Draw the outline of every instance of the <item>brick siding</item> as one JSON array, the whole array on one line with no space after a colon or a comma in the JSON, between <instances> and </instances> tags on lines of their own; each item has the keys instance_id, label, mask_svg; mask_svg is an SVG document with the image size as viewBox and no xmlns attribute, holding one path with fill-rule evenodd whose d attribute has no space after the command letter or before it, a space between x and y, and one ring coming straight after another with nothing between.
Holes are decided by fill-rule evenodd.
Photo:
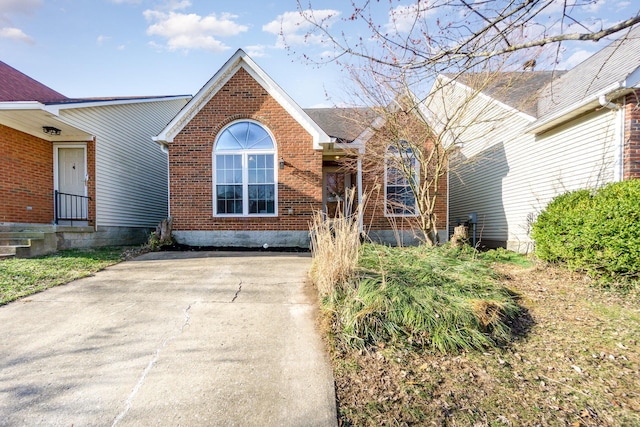
<instances>
[{"instance_id":1,"label":"brick siding","mask_svg":"<svg viewBox=\"0 0 640 427\"><path fill-rule=\"evenodd\" d=\"M640 90L635 93L627 96L625 106L625 123L624 136L623 159L623 179L626 180L640 178L640 102L639 104Z\"/></svg>"},{"instance_id":2,"label":"brick siding","mask_svg":"<svg viewBox=\"0 0 640 427\"><path fill-rule=\"evenodd\" d=\"M322 152L313 149L312 137L242 68L233 76L183 129L169 146L170 180L170 207L174 231L242 230L307 230L313 212L322 209ZM284 158L286 166L283 170L278 169L278 217L213 217L213 194L212 159L213 145L218 133L229 123L242 119L254 119L270 130L274 137L277 148L276 159ZM363 175L363 190L371 194L367 207L364 223L365 229L386 230L393 228L393 221L404 229L415 228L415 218L395 218L391 221L384 216L384 173L380 171ZM445 229L447 214L446 188L446 176L440 180L440 197L437 204L438 228ZM331 161L329 166L338 166ZM293 215L289 214L289 209L293 209Z\"/></svg>"},{"instance_id":3,"label":"brick siding","mask_svg":"<svg viewBox=\"0 0 640 427\"><path fill-rule=\"evenodd\" d=\"M183 129L169 146L171 211L174 230L308 230L308 222L313 212L322 209L322 153L313 149L312 138L300 125L279 103L243 69L239 69L236 73ZM269 129L274 137L276 146L276 166L281 156L287 164L283 170L278 169L278 217L246 217L222 218L213 216L212 149L218 132L226 125L238 119L253 119ZM293 209L293 214L289 215L289 209Z\"/></svg>"}]
</instances>

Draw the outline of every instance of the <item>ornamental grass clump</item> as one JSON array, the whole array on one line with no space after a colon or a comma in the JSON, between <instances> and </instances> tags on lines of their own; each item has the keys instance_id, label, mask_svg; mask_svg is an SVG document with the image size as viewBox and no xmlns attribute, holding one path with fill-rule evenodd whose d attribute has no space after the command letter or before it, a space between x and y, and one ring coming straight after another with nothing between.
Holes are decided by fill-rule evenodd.
<instances>
[{"instance_id":1,"label":"ornamental grass clump","mask_svg":"<svg viewBox=\"0 0 640 427\"><path fill-rule=\"evenodd\" d=\"M397 248L368 244L362 248L355 279L356 284L335 301L330 311L334 313L335 337L337 344L352 348L364 348L371 346L418 347L433 351L447 352L495 347L511 339L509 322L518 316L520 309L516 301L516 297L497 281L494 273L486 264L464 251L447 248L429 248L425 247Z\"/></svg>"},{"instance_id":2,"label":"ornamental grass clump","mask_svg":"<svg viewBox=\"0 0 640 427\"><path fill-rule=\"evenodd\" d=\"M310 276L316 286L321 297L327 297L336 292L343 292L348 287L358 260L361 242L361 235L357 215L345 215L339 212L334 218L328 218L321 212L316 212L310 225L311 243L311 248L313 259ZM353 206L352 202L354 198L353 191L347 197L348 206Z\"/></svg>"}]
</instances>

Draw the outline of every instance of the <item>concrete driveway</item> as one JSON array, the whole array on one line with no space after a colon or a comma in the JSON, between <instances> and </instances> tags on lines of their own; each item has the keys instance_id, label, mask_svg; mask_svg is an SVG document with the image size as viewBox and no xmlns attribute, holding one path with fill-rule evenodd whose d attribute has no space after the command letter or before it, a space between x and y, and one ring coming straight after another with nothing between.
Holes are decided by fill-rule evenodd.
<instances>
[{"instance_id":1,"label":"concrete driveway","mask_svg":"<svg viewBox=\"0 0 640 427\"><path fill-rule=\"evenodd\" d=\"M109 268L91 277L48 290L0 308L0 425L121 426L135 425L190 426L336 426L335 398L331 370L315 325L313 295L305 281L311 259L308 254L197 252L164 252L148 254Z\"/></svg>"}]
</instances>

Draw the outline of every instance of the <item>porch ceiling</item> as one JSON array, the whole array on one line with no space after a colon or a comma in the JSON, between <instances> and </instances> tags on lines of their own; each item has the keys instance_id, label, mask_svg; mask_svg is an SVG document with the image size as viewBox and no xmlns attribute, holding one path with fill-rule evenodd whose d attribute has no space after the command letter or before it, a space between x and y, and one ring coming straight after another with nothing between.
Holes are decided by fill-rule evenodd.
<instances>
[{"instance_id":1,"label":"porch ceiling","mask_svg":"<svg viewBox=\"0 0 640 427\"><path fill-rule=\"evenodd\" d=\"M84 141L91 140L93 135L68 124L62 121L57 117L49 112L41 109L13 109L15 110L0 109L0 124L7 126L42 139L53 142ZM43 126L51 126L61 130L60 135L54 136L43 133Z\"/></svg>"}]
</instances>

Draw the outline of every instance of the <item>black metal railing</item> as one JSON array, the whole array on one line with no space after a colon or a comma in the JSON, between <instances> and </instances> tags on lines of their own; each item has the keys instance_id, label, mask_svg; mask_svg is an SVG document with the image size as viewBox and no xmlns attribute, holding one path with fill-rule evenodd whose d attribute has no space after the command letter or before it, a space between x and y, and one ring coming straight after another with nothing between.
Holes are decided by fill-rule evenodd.
<instances>
[{"instance_id":1,"label":"black metal railing","mask_svg":"<svg viewBox=\"0 0 640 427\"><path fill-rule=\"evenodd\" d=\"M71 225L75 221L88 221L88 208L90 197L65 193L55 190L55 222L57 225L59 221L71 221Z\"/></svg>"}]
</instances>

